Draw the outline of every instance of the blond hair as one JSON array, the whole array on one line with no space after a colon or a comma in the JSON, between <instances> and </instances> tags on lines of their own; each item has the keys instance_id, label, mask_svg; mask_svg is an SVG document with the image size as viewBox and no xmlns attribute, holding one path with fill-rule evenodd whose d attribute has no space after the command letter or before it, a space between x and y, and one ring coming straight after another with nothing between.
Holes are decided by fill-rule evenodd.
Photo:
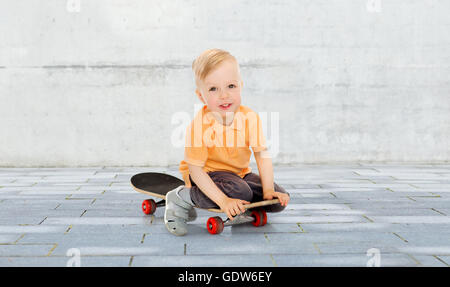
<instances>
[{"instance_id":1,"label":"blond hair","mask_svg":"<svg viewBox=\"0 0 450 287\"><path fill-rule=\"evenodd\" d=\"M232 60L238 63L235 57L228 52L224 50L218 49L208 49L200 54L192 63L192 68L194 72L195 80L197 86L199 86L200 81L203 81L209 73L213 71L216 67L226 60Z\"/></svg>"}]
</instances>

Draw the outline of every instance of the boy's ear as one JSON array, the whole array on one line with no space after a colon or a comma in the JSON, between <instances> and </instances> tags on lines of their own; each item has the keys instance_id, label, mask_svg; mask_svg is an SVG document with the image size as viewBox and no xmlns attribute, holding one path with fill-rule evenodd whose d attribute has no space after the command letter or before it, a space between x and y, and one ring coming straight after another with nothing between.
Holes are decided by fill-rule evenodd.
<instances>
[{"instance_id":1,"label":"boy's ear","mask_svg":"<svg viewBox=\"0 0 450 287\"><path fill-rule=\"evenodd\" d=\"M202 103L206 105L206 104L202 96L201 92L200 92L197 88L195 92L198 97Z\"/></svg>"}]
</instances>

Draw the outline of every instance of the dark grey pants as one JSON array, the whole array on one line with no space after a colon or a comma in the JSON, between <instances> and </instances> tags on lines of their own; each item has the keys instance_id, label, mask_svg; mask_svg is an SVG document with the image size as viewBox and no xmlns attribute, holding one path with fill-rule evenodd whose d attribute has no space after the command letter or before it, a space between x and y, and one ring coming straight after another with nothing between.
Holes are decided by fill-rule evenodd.
<instances>
[{"instance_id":1,"label":"dark grey pants","mask_svg":"<svg viewBox=\"0 0 450 287\"><path fill-rule=\"evenodd\" d=\"M256 174L252 173L246 174L243 179L235 173L224 171L215 171L213 172L209 172L208 174L219 189L231 198L236 198L252 202L263 201L263 191L260 177ZM198 207L203 208L219 208L213 201L206 196L194 182L190 176L190 179L192 186L190 190L191 201ZM262 207L268 212L281 212L285 207L279 204ZM274 183L275 191L288 194L283 188Z\"/></svg>"}]
</instances>

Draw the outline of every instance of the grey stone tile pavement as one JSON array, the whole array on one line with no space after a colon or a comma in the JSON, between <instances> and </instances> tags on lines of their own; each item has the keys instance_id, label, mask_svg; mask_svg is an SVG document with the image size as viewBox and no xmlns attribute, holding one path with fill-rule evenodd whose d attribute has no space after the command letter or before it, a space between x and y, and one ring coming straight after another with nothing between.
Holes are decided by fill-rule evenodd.
<instances>
[{"instance_id":1,"label":"grey stone tile pavement","mask_svg":"<svg viewBox=\"0 0 450 287\"><path fill-rule=\"evenodd\" d=\"M274 165L275 182L284 187L291 195L290 205L281 213L268 214L268 225L256 228L249 224L228 227L219 235L209 235L205 224L208 217L217 215L198 209L198 218L189 224L189 233L182 238L168 234L163 221L164 208L160 208L152 215L143 215L140 202L148 197L133 190L128 181L136 173L151 171L165 172L179 177L177 166L165 167L19 168L0 168L0 266L257 266L437 266L448 267L450 263L450 164L437 164L354 163L346 164Z\"/></svg>"}]
</instances>

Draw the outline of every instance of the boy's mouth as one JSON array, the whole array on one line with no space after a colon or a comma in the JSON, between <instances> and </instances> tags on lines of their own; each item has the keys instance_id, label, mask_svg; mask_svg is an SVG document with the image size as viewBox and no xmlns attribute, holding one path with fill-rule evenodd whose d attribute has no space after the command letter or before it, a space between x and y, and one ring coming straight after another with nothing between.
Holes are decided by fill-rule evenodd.
<instances>
[{"instance_id":1,"label":"boy's mouth","mask_svg":"<svg viewBox=\"0 0 450 287\"><path fill-rule=\"evenodd\" d=\"M230 103L228 104L219 105L219 108L223 110L228 110L231 106L233 104Z\"/></svg>"}]
</instances>

